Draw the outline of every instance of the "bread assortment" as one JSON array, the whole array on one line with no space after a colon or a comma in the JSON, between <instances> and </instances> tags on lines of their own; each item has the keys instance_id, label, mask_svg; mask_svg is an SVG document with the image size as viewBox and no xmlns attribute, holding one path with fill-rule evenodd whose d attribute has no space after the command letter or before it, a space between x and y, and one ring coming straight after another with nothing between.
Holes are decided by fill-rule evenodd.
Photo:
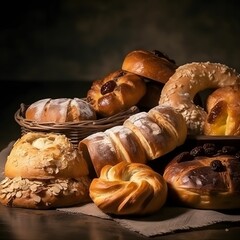
<instances>
[{"instance_id":1,"label":"bread assortment","mask_svg":"<svg viewBox=\"0 0 240 240\"><path fill-rule=\"evenodd\" d=\"M157 212L166 202L167 194L167 186L165 181L162 176L154 171L148 166L146 164L136 163L128 163L123 161L113 166L109 165L105 165L101 172L100 177L92 180L90 187L90 195L93 201L103 212L116 215L144 215Z\"/></svg>"},{"instance_id":2,"label":"bread assortment","mask_svg":"<svg viewBox=\"0 0 240 240\"><path fill-rule=\"evenodd\" d=\"M239 119L240 113L240 84L236 85L219 88L209 95L207 99L206 105L207 115L204 126L204 135L231 135L233 136L240 135L240 117Z\"/></svg>"},{"instance_id":3,"label":"bread assortment","mask_svg":"<svg viewBox=\"0 0 240 240\"><path fill-rule=\"evenodd\" d=\"M0 202L6 206L43 209L71 206L92 201L105 213L116 215L144 215L157 212L167 202L192 208L209 209L224 209L239 208L239 191L240 176L239 151L231 146L225 146L220 149L216 146L207 144L177 154L170 159L165 156L184 145L189 137L201 134L210 135L239 135L240 131L239 115L240 75L233 69L223 64L206 62L191 62L178 67L174 60L158 51L135 50L126 55L120 69L107 75L103 79L95 80L84 98L76 98L42 99L31 104L26 110L25 117L30 121L58 124L110 118L134 106L140 110L126 118L122 123L90 134L79 141L77 147L73 147L70 139L63 134L48 132L31 132L24 134L15 143L6 161L4 172L5 177L0 184ZM201 91L212 88L212 93L207 96L206 105L196 99ZM152 162L168 161L161 170L150 167Z\"/></svg>"},{"instance_id":4,"label":"bread assortment","mask_svg":"<svg viewBox=\"0 0 240 240\"><path fill-rule=\"evenodd\" d=\"M59 207L64 207L82 203L90 202L89 191L90 179L88 175L88 168L86 163L80 152L74 149L68 138L64 135L48 133L29 132L16 141L11 151L6 160L4 172L5 177L0 184L0 202L4 205L15 207L20 207L36 209L47 209Z\"/></svg>"},{"instance_id":5,"label":"bread assortment","mask_svg":"<svg viewBox=\"0 0 240 240\"><path fill-rule=\"evenodd\" d=\"M169 195L170 201L176 205L181 205L188 207L202 209L231 209L240 207L239 197L240 195L240 189L239 185L240 181L239 149L232 146L223 146L219 148L213 143L207 144L201 145L187 151L183 152L176 156L165 168L163 176L168 183Z\"/></svg>"}]
</instances>

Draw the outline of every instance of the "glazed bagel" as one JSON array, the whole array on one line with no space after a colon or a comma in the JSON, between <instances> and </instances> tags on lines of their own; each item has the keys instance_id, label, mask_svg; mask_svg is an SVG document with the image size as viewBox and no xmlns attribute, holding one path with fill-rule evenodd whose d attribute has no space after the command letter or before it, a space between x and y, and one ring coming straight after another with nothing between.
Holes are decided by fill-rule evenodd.
<instances>
[{"instance_id":1,"label":"glazed bagel","mask_svg":"<svg viewBox=\"0 0 240 240\"><path fill-rule=\"evenodd\" d=\"M166 83L170 77L174 74L175 70L177 67L174 60L168 58L168 56L156 50L154 51L138 50L134 50L126 55L122 64L122 69L129 72L136 74L140 76L163 83Z\"/></svg>"},{"instance_id":2,"label":"glazed bagel","mask_svg":"<svg viewBox=\"0 0 240 240\"><path fill-rule=\"evenodd\" d=\"M26 110L25 114L25 118L28 120L39 122L41 123L46 122L58 123L73 122L77 122L85 120L96 120L96 113L92 106L86 101L82 99L76 98L70 99L72 98L59 98L55 99L47 98L46 99L42 99L35 102L30 105Z\"/></svg>"},{"instance_id":3,"label":"glazed bagel","mask_svg":"<svg viewBox=\"0 0 240 240\"><path fill-rule=\"evenodd\" d=\"M142 78L135 74L130 73L120 70L118 70L108 75L104 78L99 80L94 81L91 87L87 93L87 100L93 107L99 116L104 117L108 117L128 109L133 106L136 105L145 94L146 90L146 86L145 82Z\"/></svg>"},{"instance_id":4,"label":"glazed bagel","mask_svg":"<svg viewBox=\"0 0 240 240\"><path fill-rule=\"evenodd\" d=\"M159 105L168 105L173 107L179 111L184 117L186 121L188 128L188 135L202 134L207 114L205 110L200 106L195 104L193 100L196 94L201 91L210 88L216 88L228 86L238 84L240 83L240 75L233 69L225 65L217 63L203 62L193 62L179 67L163 87L159 101Z\"/></svg>"},{"instance_id":5,"label":"glazed bagel","mask_svg":"<svg viewBox=\"0 0 240 240\"><path fill-rule=\"evenodd\" d=\"M12 207L19 207L37 209L50 209L58 207L64 207L91 201L89 194L90 179L87 164L80 151L77 151L65 135L50 133L45 133L29 132L16 141L11 150L7 158L4 168L4 178L0 183L0 202L4 205Z\"/></svg>"},{"instance_id":6,"label":"glazed bagel","mask_svg":"<svg viewBox=\"0 0 240 240\"><path fill-rule=\"evenodd\" d=\"M209 95L206 102L207 116L204 127L204 135L240 135L240 85L232 85L234 86L223 87L217 89Z\"/></svg>"},{"instance_id":7,"label":"glazed bagel","mask_svg":"<svg viewBox=\"0 0 240 240\"><path fill-rule=\"evenodd\" d=\"M102 169L100 177L92 180L89 191L90 192L90 196L94 203L104 212L108 214L121 215L143 215L153 213L159 210L165 203L167 195L167 185L162 176L154 171L145 164L135 163L128 163L123 161L114 166L107 165Z\"/></svg>"},{"instance_id":8,"label":"glazed bagel","mask_svg":"<svg viewBox=\"0 0 240 240\"><path fill-rule=\"evenodd\" d=\"M207 143L193 148L187 151L180 153L169 162L164 171L163 176L168 185L169 194L168 202L177 205L181 205L187 207L203 209L231 209L240 207L240 203L239 199L240 195L240 170L239 151L238 147L230 146L218 146L212 143Z\"/></svg>"}]
</instances>

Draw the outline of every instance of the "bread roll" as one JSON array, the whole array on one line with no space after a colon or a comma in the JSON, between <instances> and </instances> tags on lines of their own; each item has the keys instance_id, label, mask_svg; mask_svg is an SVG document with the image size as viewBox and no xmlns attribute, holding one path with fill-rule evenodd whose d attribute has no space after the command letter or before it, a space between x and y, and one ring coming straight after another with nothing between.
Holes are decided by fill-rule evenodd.
<instances>
[{"instance_id":1,"label":"bread roll","mask_svg":"<svg viewBox=\"0 0 240 240\"><path fill-rule=\"evenodd\" d=\"M131 73L133 73L146 78L162 83L166 83L170 77L174 74L175 70L177 67L174 60L168 58L168 56L159 51L155 50L153 51L139 50L135 50L130 52L126 55L122 64L122 69Z\"/></svg>"},{"instance_id":2,"label":"bread roll","mask_svg":"<svg viewBox=\"0 0 240 240\"><path fill-rule=\"evenodd\" d=\"M146 91L146 85L144 80L140 76L120 70L118 70L109 74L102 79L97 80L93 82L91 87L87 93L87 100L93 107L100 117L108 117L116 114L122 111L124 111L137 104L144 95Z\"/></svg>"},{"instance_id":3,"label":"bread roll","mask_svg":"<svg viewBox=\"0 0 240 240\"><path fill-rule=\"evenodd\" d=\"M240 207L239 196L240 198L240 174L239 153L238 149L231 146L224 146L219 148L214 144L208 144L200 145L194 148L179 154L167 165L164 171L163 176L168 184L169 194L169 201L175 205L181 205L187 207L202 209L231 209Z\"/></svg>"},{"instance_id":4,"label":"bread roll","mask_svg":"<svg viewBox=\"0 0 240 240\"><path fill-rule=\"evenodd\" d=\"M92 106L86 101L82 99L76 98L71 99L69 98L59 98L55 99L48 98L42 99L35 102L30 105L26 110L25 114L25 118L28 120L34 121L42 123L45 122L58 123L73 122L77 122L85 120L94 120L97 118L96 113Z\"/></svg>"},{"instance_id":5,"label":"bread roll","mask_svg":"<svg viewBox=\"0 0 240 240\"><path fill-rule=\"evenodd\" d=\"M18 207L38 209L50 209L58 207L64 207L86 202L90 202L89 191L90 181L88 168L81 152L76 150L68 139L63 135L51 133L45 133L29 132L16 141L7 159L4 170L5 177L0 183L0 202L4 205L14 207Z\"/></svg>"},{"instance_id":6,"label":"bread roll","mask_svg":"<svg viewBox=\"0 0 240 240\"><path fill-rule=\"evenodd\" d=\"M137 136L142 145L145 150L148 160L153 160L168 153L177 147L184 143L187 135L187 130L186 123L183 118L182 115L172 108L167 106L161 107L162 106L157 106L146 112L142 112L132 115L122 124L132 130Z\"/></svg>"},{"instance_id":7,"label":"bread roll","mask_svg":"<svg viewBox=\"0 0 240 240\"><path fill-rule=\"evenodd\" d=\"M80 151L83 152L83 156L87 161L91 170L91 176L100 176L101 169L106 165L114 165L122 161L131 162L146 163L146 155L144 150L141 144L135 134L129 129L121 125L110 128L103 132L99 132L91 135L80 141L79 146Z\"/></svg>"},{"instance_id":8,"label":"bread roll","mask_svg":"<svg viewBox=\"0 0 240 240\"><path fill-rule=\"evenodd\" d=\"M219 88L217 89L209 95L206 102L207 116L204 127L204 135L240 135L240 85L236 85Z\"/></svg>"}]
</instances>

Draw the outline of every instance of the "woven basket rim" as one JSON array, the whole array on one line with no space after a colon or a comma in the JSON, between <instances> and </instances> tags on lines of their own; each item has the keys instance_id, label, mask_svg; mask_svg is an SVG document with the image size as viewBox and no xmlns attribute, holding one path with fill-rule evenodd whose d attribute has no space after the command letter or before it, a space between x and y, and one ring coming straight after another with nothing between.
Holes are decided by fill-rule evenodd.
<instances>
[{"instance_id":1,"label":"woven basket rim","mask_svg":"<svg viewBox=\"0 0 240 240\"><path fill-rule=\"evenodd\" d=\"M14 117L15 121L22 127L29 129L36 130L77 130L83 128L93 128L95 129L104 127L105 128L109 128L118 124L122 123L124 119L128 118L129 116L139 112L139 108L137 106L133 106L128 109L129 110L123 111L122 111L114 115L109 117L101 118L94 120L85 120L78 122L53 123L49 122L43 123L35 122L37 121L27 120L25 117L25 112L29 105L27 105L23 103L21 103L19 109L15 112Z\"/></svg>"}]
</instances>

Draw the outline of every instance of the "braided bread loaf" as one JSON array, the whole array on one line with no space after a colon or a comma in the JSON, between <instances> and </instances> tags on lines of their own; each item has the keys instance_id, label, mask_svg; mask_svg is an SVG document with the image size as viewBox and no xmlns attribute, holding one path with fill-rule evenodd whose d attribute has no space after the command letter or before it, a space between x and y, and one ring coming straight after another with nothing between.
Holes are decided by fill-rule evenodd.
<instances>
[{"instance_id":1,"label":"braided bread loaf","mask_svg":"<svg viewBox=\"0 0 240 240\"><path fill-rule=\"evenodd\" d=\"M94 203L105 213L119 215L141 215L153 213L160 209L166 201L167 195L167 186L166 182L161 175L151 169L150 167L145 164L137 163L129 163L122 161L114 166L108 165L104 166L102 170L99 178L94 178L91 183L89 188L90 196Z\"/></svg>"},{"instance_id":2,"label":"braided bread loaf","mask_svg":"<svg viewBox=\"0 0 240 240\"><path fill-rule=\"evenodd\" d=\"M85 138L79 142L78 147L89 164L90 174L100 176L101 169L107 164L114 165L122 161L131 162L145 163L149 160L153 160L164 155L184 143L187 135L187 128L186 123L182 115L173 108L165 106L166 107L157 106L146 112L140 112L131 116L124 121L123 125L110 128L106 131L93 134Z\"/></svg>"}]
</instances>

